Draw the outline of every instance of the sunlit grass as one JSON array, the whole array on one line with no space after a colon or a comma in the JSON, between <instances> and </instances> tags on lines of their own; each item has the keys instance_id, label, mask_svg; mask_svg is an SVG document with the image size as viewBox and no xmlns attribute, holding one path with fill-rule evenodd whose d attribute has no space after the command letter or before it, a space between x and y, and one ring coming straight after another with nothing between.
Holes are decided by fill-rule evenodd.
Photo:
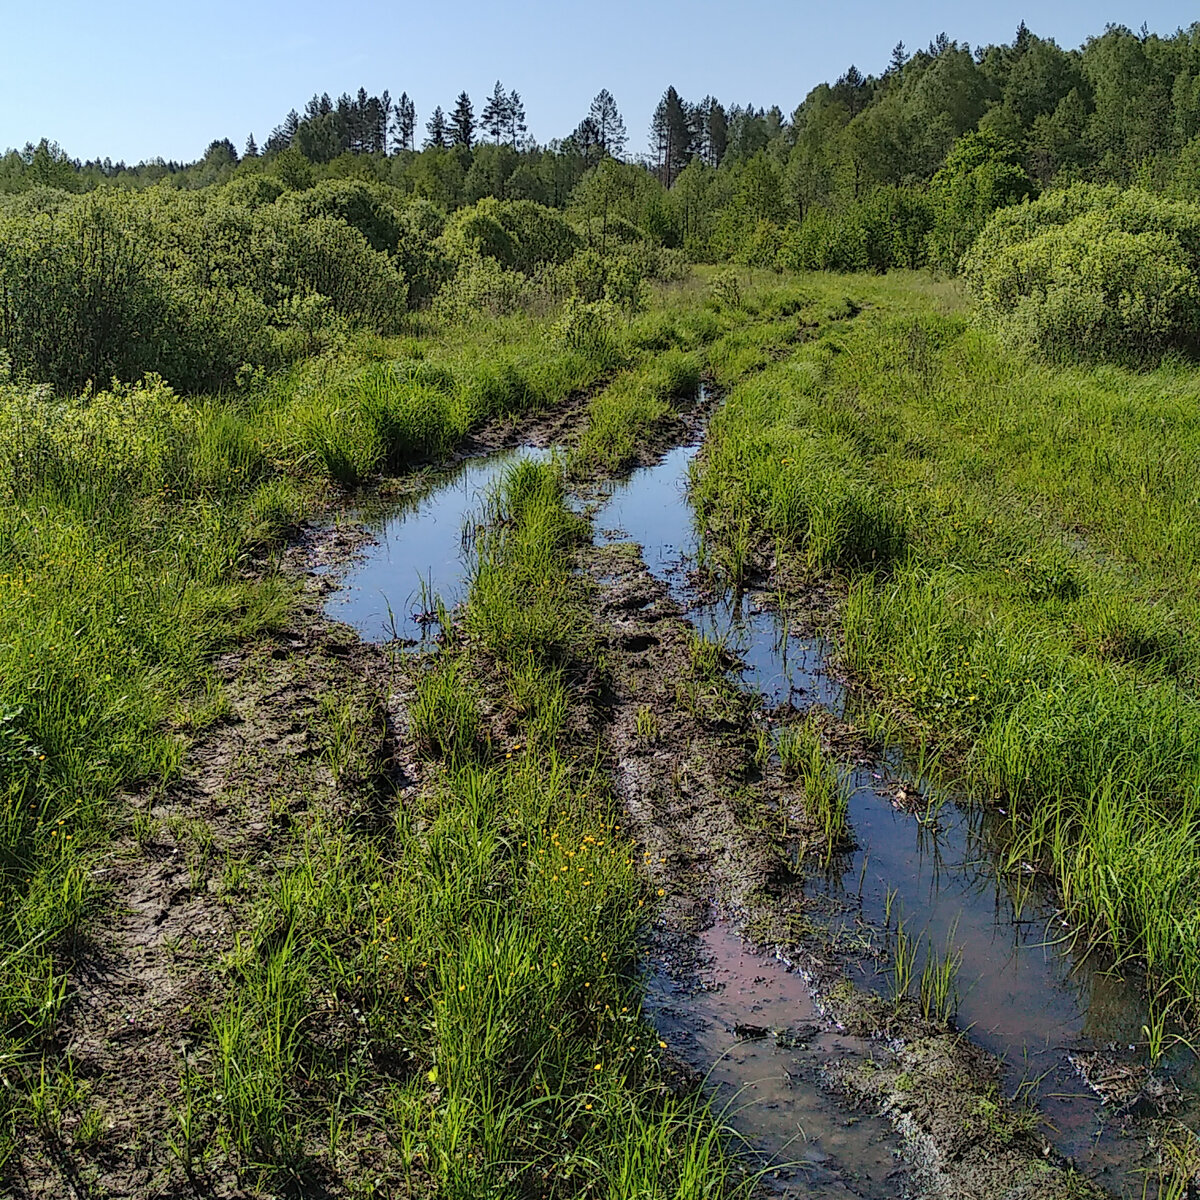
<instances>
[{"instance_id":1,"label":"sunlit grass","mask_svg":"<svg viewBox=\"0 0 1200 1200\"><path fill-rule=\"evenodd\" d=\"M1200 374L1180 365L1140 374L1113 367L1057 368L1019 358L970 325L944 298L897 279L845 283L873 299L860 315L734 389L696 471L695 495L714 538L736 548L740 528L764 534L750 556L760 566L777 552L788 569L840 573L849 587L843 614L843 661L918 736L936 736L982 799L1002 798L1012 818L1012 862L1039 861L1050 867L1079 930L1180 996L1196 996L1200 981L1200 750L1200 709L1191 692L1200 667L1195 630L1200 577L1200 480L1192 466L1200 450Z\"/></svg>"}]
</instances>

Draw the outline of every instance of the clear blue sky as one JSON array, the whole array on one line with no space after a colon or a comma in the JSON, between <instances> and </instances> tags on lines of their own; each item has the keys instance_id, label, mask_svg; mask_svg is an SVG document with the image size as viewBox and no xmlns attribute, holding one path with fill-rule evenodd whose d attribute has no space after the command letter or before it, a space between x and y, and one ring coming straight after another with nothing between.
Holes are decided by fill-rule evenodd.
<instances>
[{"instance_id":1,"label":"clear blue sky","mask_svg":"<svg viewBox=\"0 0 1200 1200\"><path fill-rule=\"evenodd\" d=\"M420 129L436 104L448 109L465 87L479 111L496 78L522 92L532 135L542 142L570 133L601 86L613 91L631 134L630 151L642 151L653 105L669 83L693 101L709 92L725 103L778 104L789 113L815 83L836 77L852 61L865 73L882 71L893 45L902 38L910 49L925 45L940 31L972 45L1009 40L1022 17L1037 34L1074 47L1112 22L1168 33L1200 16L1195 7L1176 0L964 4L943 0L896 4L875 0L714 2L710 0L601 0L585 5L535 1L442 3L366 0L353 4L154 0L2 0L0 19L5 44L0 74L0 150L49 136L75 157L196 159L213 138L230 137L240 150L251 130L261 143L290 107L300 108L314 92L406 90L415 101Z\"/></svg>"}]
</instances>

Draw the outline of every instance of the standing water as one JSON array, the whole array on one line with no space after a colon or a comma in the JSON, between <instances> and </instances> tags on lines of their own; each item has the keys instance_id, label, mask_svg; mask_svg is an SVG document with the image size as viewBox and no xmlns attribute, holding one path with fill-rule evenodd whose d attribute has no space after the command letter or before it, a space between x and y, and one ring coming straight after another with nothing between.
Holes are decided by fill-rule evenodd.
<instances>
[{"instance_id":1,"label":"standing water","mask_svg":"<svg viewBox=\"0 0 1200 1200\"><path fill-rule=\"evenodd\" d=\"M849 815L857 848L808 880L808 893L823 900L830 936L860 947L857 983L883 992L887 985L874 932L901 914L910 935L924 934L939 948L952 944L961 951L959 1024L980 1044L1008 1062L1013 1084L1029 1080L1057 1148L1088 1174L1130 1197L1142 1195L1142 1177L1125 1170L1137 1147L1122 1138L1122 1126L1073 1069L1067 1055L1100 1051L1127 1062L1135 1059L1145 1013L1137 989L1071 950L1050 895L1036 886L1018 887L1002 869L1003 847L997 821L978 806L948 801L926 822L896 809L885 798L913 774L899 755L880 766L853 772ZM775 1182L790 1195L896 1197L904 1189L893 1136L880 1119L847 1116L830 1103L816 1082L823 1061L862 1047L822 1026L802 981L771 960L747 953L729 926L719 925L705 935L709 984L698 994L675 989L666 971L656 974L648 999L651 1016L687 1050L729 1101L735 1124L777 1160L796 1164ZM680 447L611 487L593 516L598 538L638 542L648 569L663 582L700 632L723 641L745 664L744 681L770 705L821 706L840 716L846 713L847 694L827 670L828 648L820 639L795 637L771 611L726 598L698 598L688 586L686 567L697 560L699 544L687 494L688 469L699 447ZM527 448L466 460L435 476L427 489L363 520L376 540L328 602L327 613L374 641L423 642L434 596L451 606L464 597L470 580L464 534L477 518L484 496L514 461L544 452ZM1194 1101L1200 1082L1194 1058L1185 1053L1159 1067ZM784 1036L748 1036L745 1021Z\"/></svg>"},{"instance_id":2,"label":"standing water","mask_svg":"<svg viewBox=\"0 0 1200 1200\"><path fill-rule=\"evenodd\" d=\"M464 598L469 585L467 544L471 526L478 519L483 500L511 465L525 458L544 458L548 453L529 446L465 459L434 475L428 487L390 506L379 514L357 514L374 539L363 558L349 571L326 605L327 616L353 626L366 640L420 643L425 639L435 598L452 607Z\"/></svg>"},{"instance_id":3,"label":"standing water","mask_svg":"<svg viewBox=\"0 0 1200 1200\"><path fill-rule=\"evenodd\" d=\"M1007 871L999 818L977 805L950 800L921 820L888 802L902 780L912 787L914 773L898 753L879 766L852 772L849 815L856 848L823 872L809 872L808 894L823 899L830 935L844 945L859 946L856 983L883 993L891 982L878 964L885 948L873 933L902 917L909 935L923 934L939 950L952 945L960 951L958 1024L978 1043L1007 1062L1012 1088L1024 1083L1046 1119L1048 1136L1061 1154L1116 1193L1142 1197L1145 1177L1131 1166L1138 1148L1114 1112L1120 1102L1105 1107L1071 1064L1070 1057L1100 1052L1120 1063L1141 1063L1140 1039L1147 1014L1139 989L1093 959L1074 951L1052 895L1029 874L1014 879ZM819 639L792 636L776 613L726 598L698 597L688 583L687 568L698 560L699 541L687 493L688 472L699 446L682 447L616 485L595 514L595 526L605 540L627 539L641 545L644 560L701 633L722 640L745 664L744 681L771 705L819 706L845 716L849 697L828 671L828 647ZM1183 1049L1160 1064L1158 1073L1187 1096L1188 1124L1200 1124L1200 1072L1194 1055ZM738 975L742 989L754 979L765 998L778 995L782 968L761 957ZM715 959L730 976L728 949Z\"/></svg>"}]
</instances>

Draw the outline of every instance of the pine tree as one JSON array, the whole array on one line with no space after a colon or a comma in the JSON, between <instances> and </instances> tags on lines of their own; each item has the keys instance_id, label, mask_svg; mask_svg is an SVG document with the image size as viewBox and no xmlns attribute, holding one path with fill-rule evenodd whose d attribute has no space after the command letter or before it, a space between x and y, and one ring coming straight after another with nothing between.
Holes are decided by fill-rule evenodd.
<instances>
[{"instance_id":1,"label":"pine tree","mask_svg":"<svg viewBox=\"0 0 1200 1200\"><path fill-rule=\"evenodd\" d=\"M669 142L666 99L665 95L657 104L653 113L649 128L651 155L660 178L665 183L667 176L667 163Z\"/></svg>"},{"instance_id":2,"label":"pine tree","mask_svg":"<svg viewBox=\"0 0 1200 1200\"><path fill-rule=\"evenodd\" d=\"M431 118L426 125L427 135L423 144L425 148L446 148L450 145L446 119L441 107L437 105Z\"/></svg>"},{"instance_id":3,"label":"pine tree","mask_svg":"<svg viewBox=\"0 0 1200 1200\"><path fill-rule=\"evenodd\" d=\"M415 105L406 92L402 92L400 99L395 104L395 124L396 150L411 150L415 149L414 141L416 120Z\"/></svg>"},{"instance_id":4,"label":"pine tree","mask_svg":"<svg viewBox=\"0 0 1200 1200\"><path fill-rule=\"evenodd\" d=\"M458 96L455 109L450 119L450 130L454 145L470 148L474 142L475 123L472 105L469 96L464 90Z\"/></svg>"},{"instance_id":5,"label":"pine tree","mask_svg":"<svg viewBox=\"0 0 1200 1200\"><path fill-rule=\"evenodd\" d=\"M355 118L355 148L360 152L369 152L372 145L372 118L370 108L370 99L365 89L360 86L353 107Z\"/></svg>"},{"instance_id":6,"label":"pine tree","mask_svg":"<svg viewBox=\"0 0 1200 1200\"><path fill-rule=\"evenodd\" d=\"M604 155L599 130L594 119L590 115L582 120L568 139L568 146L581 156L588 167L596 164Z\"/></svg>"},{"instance_id":7,"label":"pine tree","mask_svg":"<svg viewBox=\"0 0 1200 1200\"><path fill-rule=\"evenodd\" d=\"M500 81L497 80L492 94L488 99L481 115L481 124L495 143L499 144L501 136L507 129L509 120L509 98Z\"/></svg>"},{"instance_id":8,"label":"pine tree","mask_svg":"<svg viewBox=\"0 0 1200 1200\"><path fill-rule=\"evenodd\" d=\"M628 139L626 128L613 96L607 89L602 89L592 101L588 117L596 132L596 139L603 153L618 158L623 152Z\"/></svg>"},{"instance_id":9,"label":"pine tree","mask_svg":"<svg viewBox=\"0 0 1200 1200\"><path fill-rule=\"evenodd\" d=\"M508 98L507 125L508 140L513 147L519 149L523 144L527 130L525 109L519 93L513 89Z\"/></svg>"},{"instance_id":10,"label":"pine tree","mask_svg":"<svg viewBox=\"0 0 1200 1200\"><path fill-rule=\"evenodd\" d=\"M891 73L899 73L910 58L902 40L896 44L891 53L888 70Z\"/></svg>"},{"instance_id":11,"label":"pine tree","mask_svg":"<svg viewBox=\"0 0 1200 1200\"><path fill-rule=\"evenodd\" d=\"M255 158L259 157L259 151L252 131L248 136L243 154L243 158Z\"/></svg>"},{"instance_id":12,"label":"pine tree","mask_svg":"<svg viewBox=\"0 0 1200 1200\"><path fill-rule=\"evenodd\" d=\"M852 118L865 108L869 97L867 82L855 65L851 64L847 70L836 82L833 90L838 99L844 102Z\"/></svg>"},{"instance_id":13,"label":"pine tree","mask_svg":"<svg viewBox=\"0 0 1200 1200\"><path fill-rule=\"evenodd\" d=\"M362 151L368 153L378 152L381 148L380 141L380 135L384 112L380 98L371 95L367 101L362 114Z\"/></svg>"}]
</instances>

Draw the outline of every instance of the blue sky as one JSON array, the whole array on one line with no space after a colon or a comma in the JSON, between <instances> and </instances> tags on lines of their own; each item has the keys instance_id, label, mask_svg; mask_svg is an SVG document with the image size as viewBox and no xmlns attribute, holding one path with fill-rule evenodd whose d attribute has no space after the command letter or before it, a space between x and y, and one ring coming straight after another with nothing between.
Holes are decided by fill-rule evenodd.
<instances>
[{"instance_id":1,"label":"blue sky","mask_svg":"<svg viewBox=\"0 0 1200 1200\"><path fill-rule=\"evenodd\" d=\"M515 0L508 4L461 0L453 4L364 1L351 5L213 0L206 4L137 0L1 0L0 22L6 44L0 69L0 149L49 136L75 157L196 159L214 137L230 137L240 149L251 130L261 142L292 105L298 108L315 92L406 90L416 103L420 130L437 103L448 109L464 87L479 108L497 78L522 92L532 135L544 142L570 132L602 86L613 91L631 134L631 151L643 150L652 106L669 83L691 100L710 92L725 103L778 104L789 113L815 83L836 77L852 61L865 73L881 70L898 39L915 49L941 32L972 45L1010 40L1019 21L1066 46L1076 46L1110 21L1166 33L1197 18L1195 7L1165 0L965 5L947 0L900 4L871 0L815 3L611 0L584 5Z\"/></svg>"}]
</instances>

